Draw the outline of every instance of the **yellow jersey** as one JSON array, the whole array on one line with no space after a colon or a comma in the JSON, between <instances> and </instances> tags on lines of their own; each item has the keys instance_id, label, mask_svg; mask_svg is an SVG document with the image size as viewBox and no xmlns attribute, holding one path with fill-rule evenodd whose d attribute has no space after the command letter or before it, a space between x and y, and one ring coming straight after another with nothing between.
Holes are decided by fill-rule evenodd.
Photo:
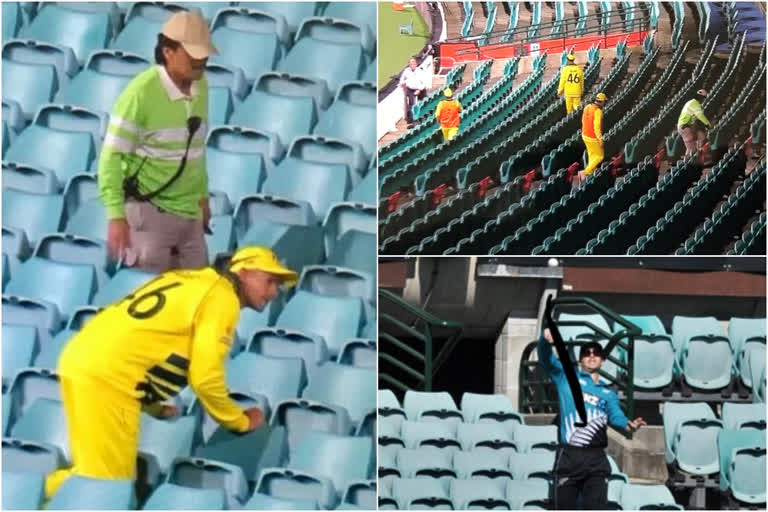
<instances>
[{"instance_id":1,"label":"yellow jersey","mask_svg":"<svg viewBox=\"0 0 768 512\"><path fill-rule=\"evenodd\" d=\"M583 70L578 66L574 64L569 64L562 68L559 82L558 91L558 95L565 93L565 96L570 97L581 97L583 92L584 74Z\"/></svg>"},{"instance_id":2,"label":"yellow jersey","mask_svg":"<svg viewBox=\"0 0 768 512\"><path fill-rule=\"evenodd\" d=\"M235 281L211 268L199 270L174 270L162 274L124 298L108 306L84 326L70 341L63 350L58 363L58 373L73 378L86 378L99 385L111 388L130 401L136 400L146 407L174 396L189 383L205 409L217 422L234 431L248 431L249 421L242 409L229 396L225 378L225 363L229 354L241 307Z\"/></svg>"}]
</instances>

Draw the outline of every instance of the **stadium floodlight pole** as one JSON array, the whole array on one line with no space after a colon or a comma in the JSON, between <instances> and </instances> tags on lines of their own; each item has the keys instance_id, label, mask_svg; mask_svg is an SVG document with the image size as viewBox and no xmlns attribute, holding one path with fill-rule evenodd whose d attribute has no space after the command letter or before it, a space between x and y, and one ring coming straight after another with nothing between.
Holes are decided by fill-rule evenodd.
<instances>
[{"instance_id":1,"label":"stadium floodlight pole","mask_svg":"<svg viewBox=\"0 0 768 512\"><path fill-rule=\"evenodd\" d=\"M581 419L581 423L574 423L578 427L584 427L587 423L587 416L582 391L572 362L567 349L558 328L552 317L552 311L554 304L553 298L550 294L547 299L547 303L544 315L552 336L555 348L557 352L572 394L577 411Z\"/></svg>"}]
</instances>

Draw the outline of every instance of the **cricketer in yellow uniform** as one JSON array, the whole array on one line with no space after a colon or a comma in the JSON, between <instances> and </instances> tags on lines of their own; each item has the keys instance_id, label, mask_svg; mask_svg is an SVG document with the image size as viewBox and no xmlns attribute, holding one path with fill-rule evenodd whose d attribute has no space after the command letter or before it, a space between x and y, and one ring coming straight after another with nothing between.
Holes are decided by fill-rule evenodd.
<instances>
[{"instance_id":1,"label":"cricketer in yellow uniform","mask_svg":"<svg viewBox=\"0 0 768 512\"><path fill-rule=\"evenodd\" d=\"M452 140L458 133L460 125L460 114L463 108L461 104L458 100L453 99L453 91L447 87L444 91L445 100L441 100L438 104L435 113L436 118L441 126L441 128L445 141Z\"/></svg>"},{"instance_id":2,"label":"cricketer in yellow uniform","mask_svg":"<svg viewBox=\"0 0 768 512\"><path fill-rule=\"evenodd\" d=\"M237 251L223 269L175 270L161 274L123 299L108 306L83 327L64 348L58 362L61 395L67 419L72 467L50 473L46 481L46 497L51 497L71 474L104 479L134 479L139 439L140 414L142 407L150 411L162 402L175 395L189 383L207 412L219 423L232 431L245 432L259 427L251 409L245 411L229 397L225 376L225 362L229 354L241 308L248 307L260 310L278 294L281 285L294 286L297 274L282 265L271 250L263 247L246 247ZM256 410L255 415L263 420L263 412Z\"/></svg>"},{"instance_id":3,"label":"cricketer in yellow uniform","mask_svg":"<svg viewBox=\"0 0 768 512\"><path fill-rule=\"evenodd\" d=\"M582 138L585 144L588 155L588 163L585 169L579 173L580 178L585 178L594 172L595 168L604 160L602 125L602 109L608 97L603 93L599 93L594 102L586 106L582 115Z\"/></svg>"},{"instance_id":4,"label":"cricketer in yellow uniform","mask_svg":"<svg viewBox=\"0 0 768 512\"><path fill-rule=\"evenodd\" d=\"M581 105L581 99L583 94L584 74L582 69L574 63L575 57L570 53L567 58L569 62L561 71L558 89L558 96L565 95L566 107L567 114L569 114Z\"/></svg>"}]
</instances>

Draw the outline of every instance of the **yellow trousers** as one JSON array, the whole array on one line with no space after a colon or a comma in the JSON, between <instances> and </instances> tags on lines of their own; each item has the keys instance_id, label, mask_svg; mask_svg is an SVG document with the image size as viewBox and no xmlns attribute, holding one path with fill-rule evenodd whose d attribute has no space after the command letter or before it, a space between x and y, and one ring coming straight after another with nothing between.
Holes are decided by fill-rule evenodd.
<instances>
[{"instance_id":1,"label":"yellow trousers","mask_svg":"<svg viewBox=\"0 0 768 512\"><path fill-rule=\"evenodd\" d=\"M578 108L581 104L581 97L576 96L570 97L566 96L565 98L567 115L569 114L574 110Z\"/></svg>"},{"instance_id":2,"label":"yellow trousers","mask_svg":"<svg viewBox=\"0 0 768 512\"><path fill-rule=\"evenodd\" d=\"M45 484L46 499L50 499L70 475L77 475L102 479L135 479L136 465L139 438L140 406L139 402L118 393L103 384L87 378L60 375L61 396L66 415L72 467L55 471L47 476Z\"/></svg>"},{"instance_id":3,"label":"yellow trousers","mask_svg":"<svg viewBox=\"0 0 768 512\"><path fill-rule=\"evenodd\" d=\"M457 127L443 127L441 128L444 138L444 140L451 140L457 135L459 128Z\"/></svg>"},{"instance_id":4,"label":"yellow trousers","mask_svg":"<svg viewBox=\"0 0 768 512\"><path fill-rule=\"evenodd\" d=\"M582 136L583 140L586 146L588 157L588 162L587 166L583 171L584 175L589 176L604 159L604 152L599 140Z\"/></svg>"}]
</instances>

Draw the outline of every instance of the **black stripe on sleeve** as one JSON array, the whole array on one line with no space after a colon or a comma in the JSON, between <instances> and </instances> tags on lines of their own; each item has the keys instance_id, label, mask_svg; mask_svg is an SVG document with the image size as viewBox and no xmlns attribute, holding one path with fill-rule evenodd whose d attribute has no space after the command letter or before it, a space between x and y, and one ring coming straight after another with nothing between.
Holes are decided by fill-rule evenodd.
<instances>
[{"instance_id":1,"label":"black stripe on sleeve","mask_svg":"<svg viewBox=\"0 0 768 512\"><path fill-rule=\"evenodd\" d=\"M154 376L167 382L179 388L184 388L187 384L187 378L183 376L179 375L159 366L154 366L147 371L148 374Z\"/></svg>"},{"instance_id":2,"label":"black stripe on sleeve","mask_svg":"<svg viewBox=\"0 0 768 512\"><path fill-rule=\"evenodd\" d=\"M172 354L167 358L166 362L171 365L176 367L182 370L187 371L189 366L189 359L183 357L177 354Z\"/></svg>"}]
</instances>

